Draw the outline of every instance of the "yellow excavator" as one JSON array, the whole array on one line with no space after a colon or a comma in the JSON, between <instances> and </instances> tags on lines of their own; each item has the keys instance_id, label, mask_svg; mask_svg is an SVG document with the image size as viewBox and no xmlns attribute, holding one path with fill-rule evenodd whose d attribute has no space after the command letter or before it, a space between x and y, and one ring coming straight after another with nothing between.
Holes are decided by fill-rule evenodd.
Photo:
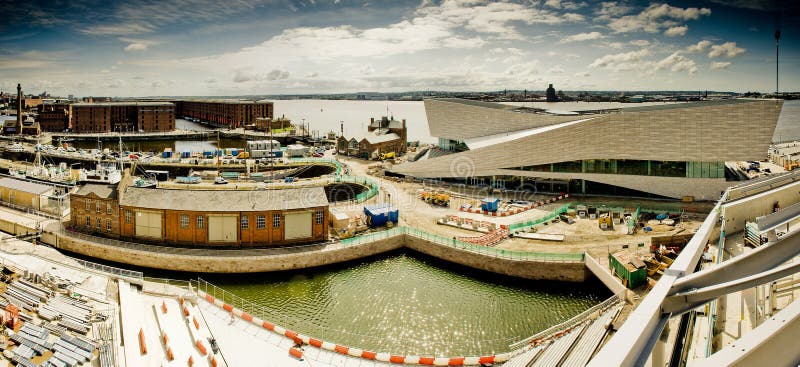
<instances>
[{"instance_id":1,"label":"yellow excavator","mask_svg":"<svg viewBox=\"0 0 800 367\"><path fill-rule=\"evenodd\" d=\"M380 160L383 161L391 159L394 159L396 156L395 152L386 152L388 153L384 153L380 154Z\"/></svg>"},{"instance_id":2,"label":"yellow excavator","mask_svg":"<svg viewBox=\"0 0 800 367\"><path fill-rule=\"evenodd\" d=\"M448 194L441 192L434 192L424 191L420 194L420 198L427 203L434 205L445 207L449 207L450 198Z\"/></svg>"}]
</instances>

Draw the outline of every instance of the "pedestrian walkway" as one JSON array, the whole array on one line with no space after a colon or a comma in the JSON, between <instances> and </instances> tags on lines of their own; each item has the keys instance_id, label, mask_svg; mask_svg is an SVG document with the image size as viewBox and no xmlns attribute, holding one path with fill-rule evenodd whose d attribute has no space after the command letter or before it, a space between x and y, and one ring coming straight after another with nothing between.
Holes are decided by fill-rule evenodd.
<instances>
[{"instance_id":1,"label":"pedestrian walkway","mask_svg":"<svg viewBox=\"0 0 800 367\"><path fill-rule=\"evenodd\" d=\"M209 302L203 298L198 298L198 307L206 321L213 336L216 340L229 366L252 366L254 361L259 361L259 366L272 367L312 366L317 367L382 367L397 366L396 364L384 363L345 355L314 347L306 346L303 351L303 361L289 355L289 350L294 344L292 340L286 337L275 333L238 317L231 323L231 313Z\"/></svg>"}]
</instances>

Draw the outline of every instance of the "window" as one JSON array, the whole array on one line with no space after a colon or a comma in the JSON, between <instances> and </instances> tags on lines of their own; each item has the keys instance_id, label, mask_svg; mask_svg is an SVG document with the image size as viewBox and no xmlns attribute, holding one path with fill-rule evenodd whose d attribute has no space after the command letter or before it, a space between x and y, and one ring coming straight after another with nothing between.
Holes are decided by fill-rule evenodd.
<instances>
[{"instance_id":1,"label":"window","mask_svg":"<svg viewBox=\"0 0 800 367\"><path fill-rule=\"evenodd\" d=\"M280 214L273 214L273 228L279 228L281 224L281 218Z\"/></svg>"},{"instance_id":2,"label":"window","mask_svg":"<svg viewBox=\"0 0 800 367\"><path fill-rule=\"evenodd\" d=\"M131 211L126 209L125 212L125 222L127 223L131 223L132 215Z\"/></svg>"},{"instance_id":3,"label":"window","mask_svg":"<svg viewBox=\"0 0 800 367\"><path fill-rule=\"evenodd\" d=\"M112 224L111 220L107 220L106 223L106 228L108 232L109 230L109 233L112 229Z\"/></svg>"},{"instance_id":4,"label":"window","mask_svg":"<svg viewBox=\"0 0 800 367\"><path fill-rule=\"evenodd\" d=\"M181 229L185 229L189 228L189 216L185 214L181 214L179 219L180 221L180 227Z\"/></svg>"},{"instance_id":5,"label":"window","mask_svg":"<svg viewBox=\"0 0 800 367\"><path fill-rule=\"evenodd\" d=\"M102 222L100 218L97 218L96 221L96 226L99 230L101 228L102 224Z\"/></svg>"},{"instance_id":6,"label":"window","mask_svg":"<svg viewBox=\"0 0 800 367\"><path fill-rule=\"evenodd\" d=\"M322 224L323 222L323 211L321 210L317 210L315 214L315 223L318 224Z\"/></svg>"},{"instance_id":7,"label":"window","mask_svg":"<svg viewBox=\"0 0 800 367\"><path fill-rule=\"evenodd\" d=\"M266 226L266 217L263 215L258 215L257 218L257 229L264 229Z\"/></svg>"},{"instance_id":8,"label":"window","mask_svg":"<svg viewBox=\"0 0 800 367\"><path fill-rule=\"evenodd\" d=\"M96 212L99 213L101 212L101 206L99 201L95 203Z\"/></svg>"},{"instance_id":9,"label":"window","mask_svg":"<svg viewBox=\"0 0 800 367\"><path fill-rule=\"evenodd\" d=\"M197 229L203 229L204 227L204 217L202 216L197 216Z\"/></svg>"},{"instance_id":10,"label":"window","mask_svg":"<svg viewBox=\"0 0 800 367\"><path fill-rule=\"evenodd\" d=\"M245 230L249 229L249 217L246 216L242 216L241 219L241 229Z\"/></svg>"},{"instance_id":11,"label":"window","mask_svg":"<svg viewBox=\"0 0 800 367\"><path fill-rule=\"evenodd\" d=\"M85 219L85 223L86 227L91 227L91 221L90 217L87 216Z\"/></svg>"},{"instance_id":12,"label":"window","mask_svg":"<svg viewBox=\"0 0 800 367\"><path fill-rule=\"evenodd\" d=\"M91 210L90 204L91 206L91 201L89 199L85 199L85 210L87 211Z\"/></svg>"},{"instance_id":13,"label":"window","mask_svg":"<svg viewBox=\"0 0 800 367\"><path fill-rule=\"evenodd\" d=\"M112 214L111 204L109 203L107 203L106 206L106 214Z\"/></svg>"}]
</instances>

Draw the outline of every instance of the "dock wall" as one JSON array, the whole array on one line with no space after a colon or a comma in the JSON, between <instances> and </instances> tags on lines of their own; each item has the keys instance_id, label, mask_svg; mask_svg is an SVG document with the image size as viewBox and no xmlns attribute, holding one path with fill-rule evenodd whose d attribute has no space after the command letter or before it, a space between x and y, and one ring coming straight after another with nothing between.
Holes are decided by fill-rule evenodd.
<instances>
[{"instance_id":1,"label":"dock wall","mask_svg":"<svg viewBox=\"0 0 800 367\"><path fill-rule=\"evenodd\" d=\"M262 255L245 254L220 256L187 254L165 247L163 252L123 247L96 242L67 235L60 231L44 230L38 240L56 248L92 257L131 265L177 271L219 273L251 273L303 269L355 260L399 249L404 247L442 260L480 270L532 280L549 280L575 282L583 282L593 275L582 261L550 261L534 259L510 259L461 249L433 242L407 234L400 234L382 239L346 246L335 243L312 246L307 250L299 251L286 250L286 253ZM35 223L21 224L0 218L0 231L18 234L35 233Z\"/></svg>"}]
</instances>

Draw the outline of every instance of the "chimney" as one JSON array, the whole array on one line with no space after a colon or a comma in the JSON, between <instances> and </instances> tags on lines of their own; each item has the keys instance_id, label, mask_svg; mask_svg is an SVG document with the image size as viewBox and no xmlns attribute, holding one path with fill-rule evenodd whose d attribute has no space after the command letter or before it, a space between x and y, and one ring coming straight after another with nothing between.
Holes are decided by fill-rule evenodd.
<instances>
[{"instance_id":1,"label":"chimney","mask_svg":"<svg viewBox=\"0 0 800 367\"><path fill-rule=\"evenodd\" d=\"M22 130L22 123L23 105L22 98L23 100L23 95L21 87L21 84L18 83L17 90L18 91L17 96L17 130L18 128L17 134L21 134Z\"/></svg>"},{"instance_id":2,"label":"chimney","mask_svg":"<svg viewBox=\"0 0 800 367\"><path fill-rule=\"evenodd\" d=\"M371 125L373 122L374 124L374 118L370 118Z\"/></svg>"},{"instance_id":3,"label":"chimney","mask_svg":"<svg viewBox=\"0 0 800 367\"><path fill-rule=\"evenodd\" d=\"M341 135L339 136L344 137L344 132L343 123L341 123L340 126L340 133Z\"/></svg>"}]
</instances>

